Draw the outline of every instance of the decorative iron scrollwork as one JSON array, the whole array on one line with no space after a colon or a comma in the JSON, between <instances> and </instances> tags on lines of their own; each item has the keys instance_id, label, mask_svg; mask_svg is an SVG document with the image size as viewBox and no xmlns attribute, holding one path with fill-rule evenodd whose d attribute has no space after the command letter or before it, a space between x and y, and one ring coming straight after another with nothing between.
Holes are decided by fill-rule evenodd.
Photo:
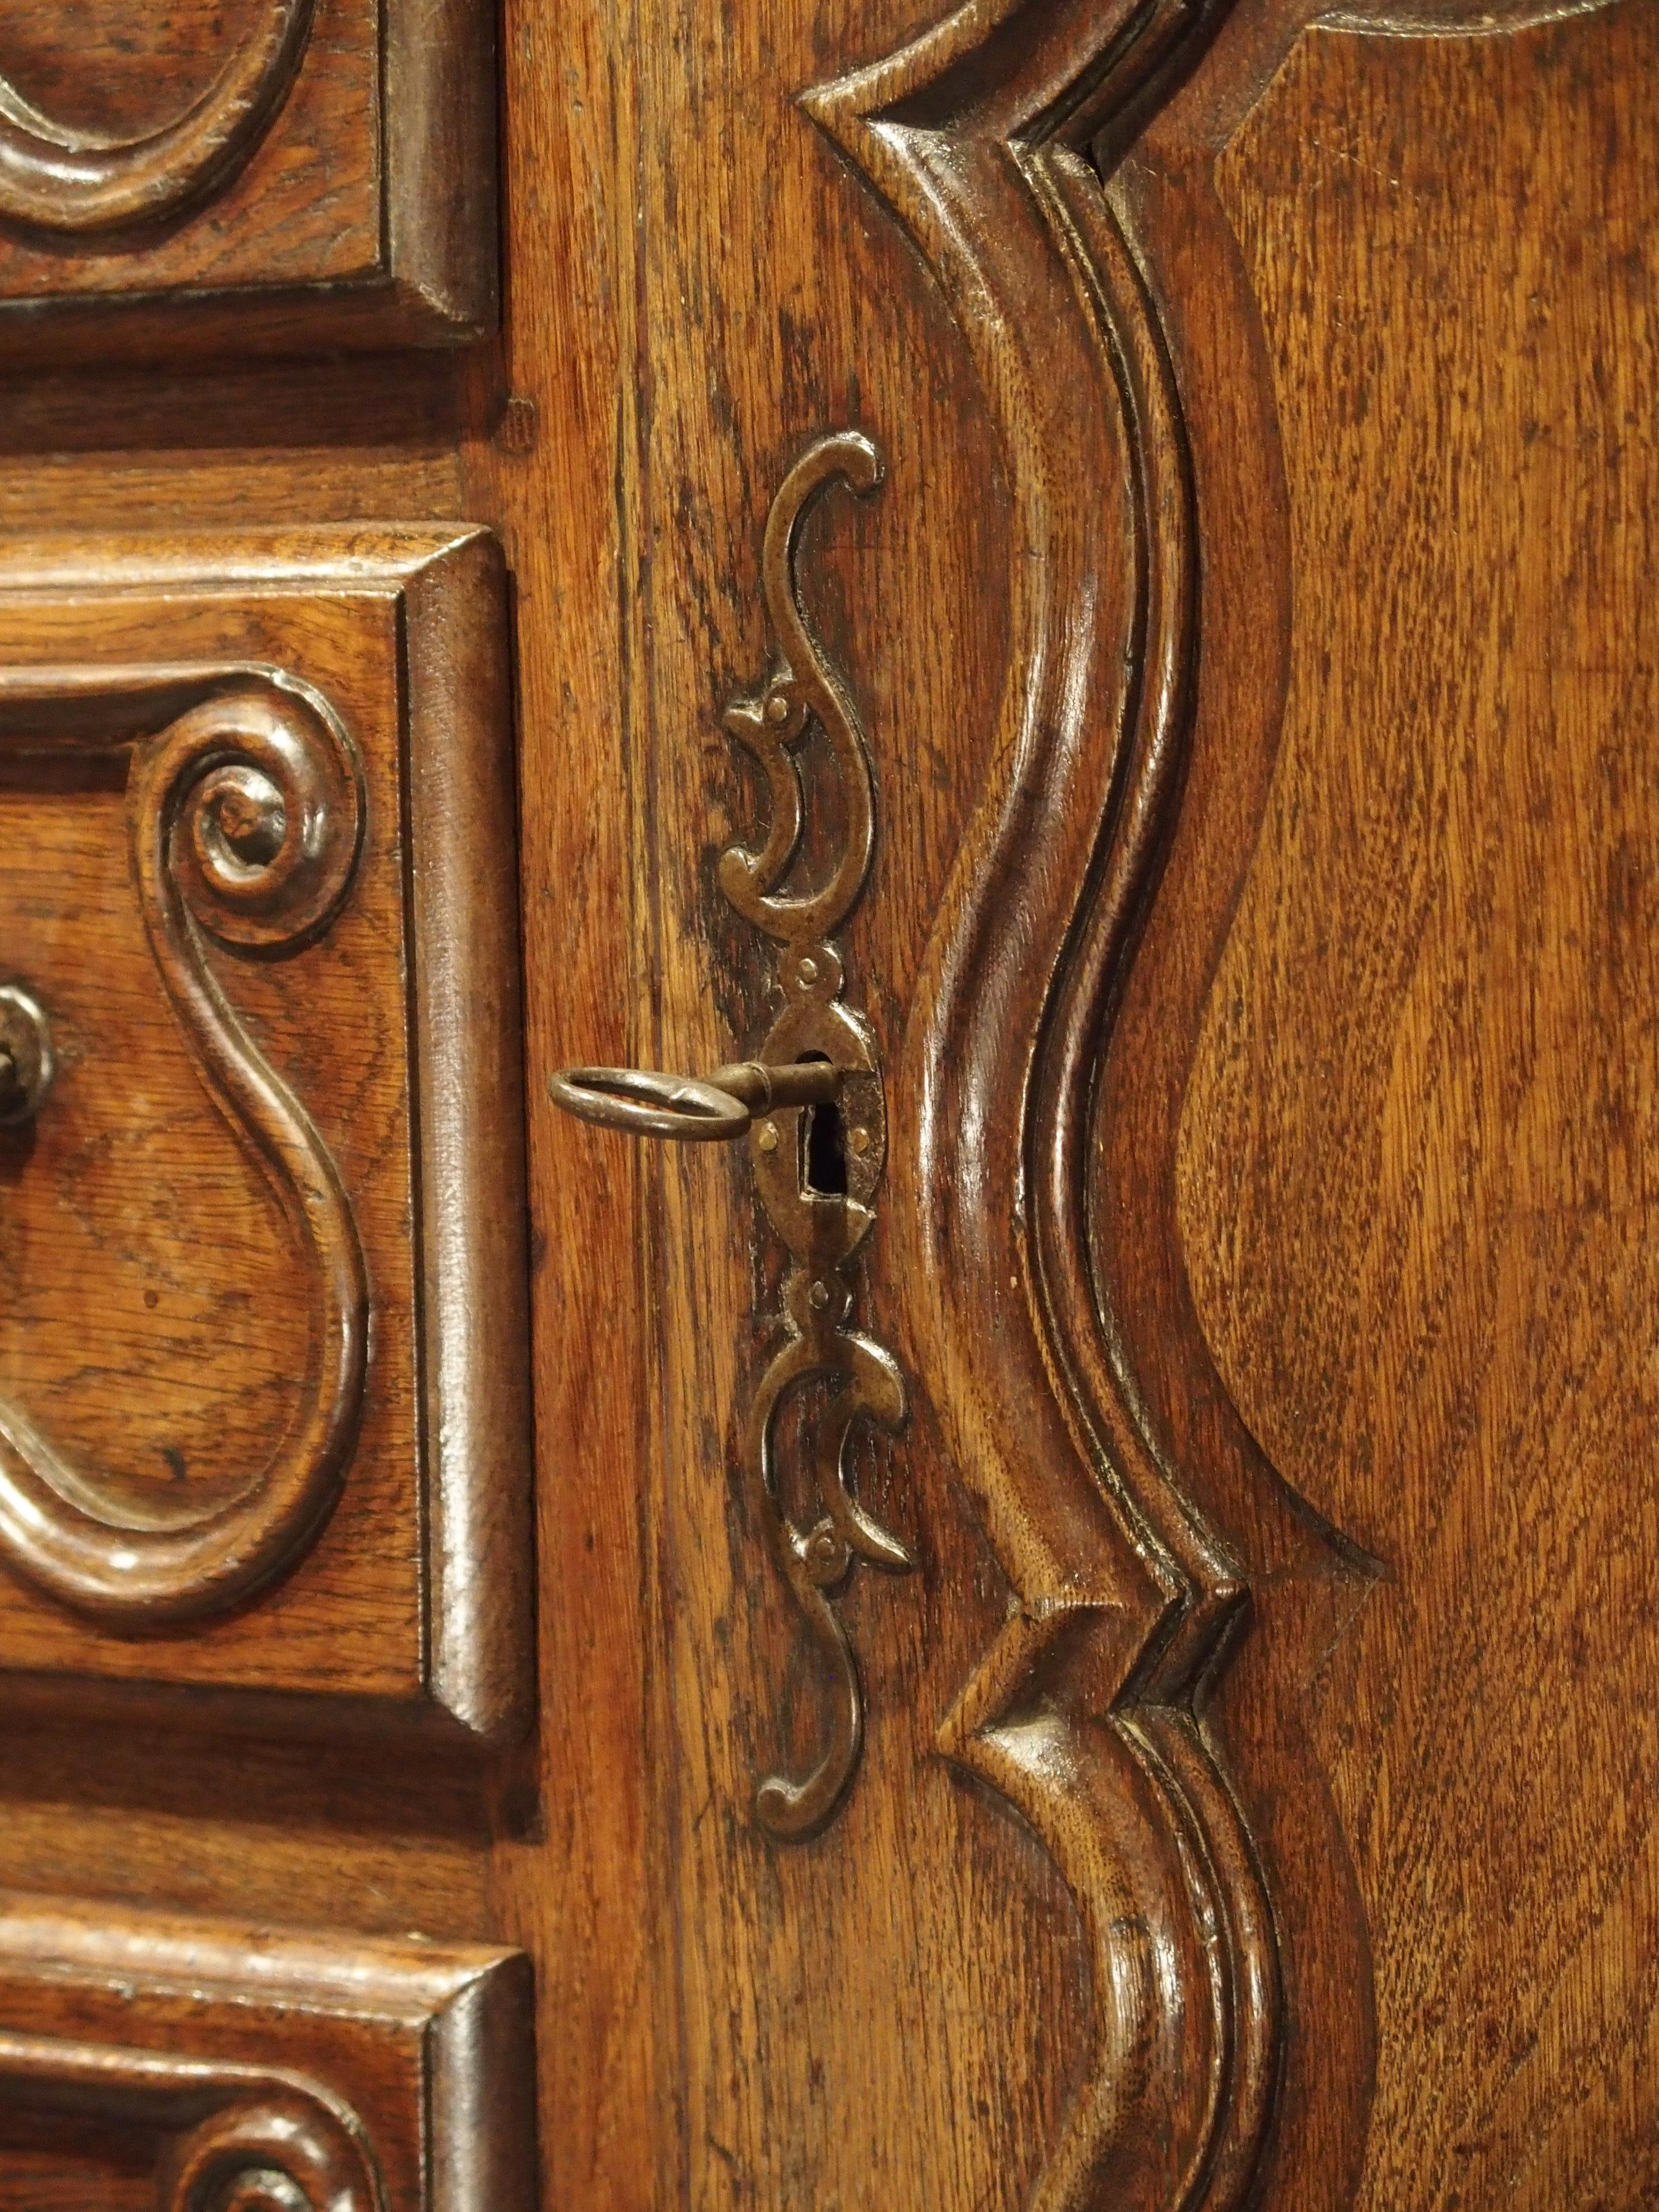
<instances>
[{"instance_id":1,"label":"decorative iron scrollwork","mask_svg":"<svg viewBox=\"0 0 1659 2212\"><path fill-rule=\"evenodd\" d=\"M564 1069L549 1080L552 1100L578 1118L629 1133L686 1141L748 1137L757 1188L768 1218L792 1255L777 1322L781 1339L759 1383L741 1435L743 1476L774 1559L827 1662L833 1686L829 1744L808 1776L768 1775L757 1790L757 1817L775 1838L795 1841L818 1832L842 1804L862 1754L865 1702L857 1665L836 1600L857 1560L900 1572L913 1565L907 1549L858 1503L848 1455L860 1419L896 1429L906 1415L905 1386L891 1355L851 1324L850 1264L869 1234L885 1154L885 1113L875 1037L861 1016L843 1003L844 963L832 937L853 912L868 878L875 840L875 787L871 759L852 703L810 629L799 600L794 557L802 521L818 495L838 480L864 495L881 483L882 461L867 437L846 431L818 439L792 467L769 511L763 543L762 588L773 637L773 666L757 696L736 698L725 710L725 726L761 766L769 792L770 817L759 850L733 845L720 856L718 881L736 912L783 946L777 977L785 1003L754 1060L718 1069L706 1078L601 1067ZM786 890L802 848L807 805L799 755L815 732L822 733L839 780L845 836L825 881L811 890ZM828 1406L805 1424L820 1512L807 1526L796 1522L784 1504L776 1462L778 1416L787 1400L817 1385L830 1391Z\"/></svg>"},{"instance_id":2,"label":"decorative iron scrollwork","mask_svg":"<svg viewBox=\"0 0 1659 2212\"><path fill-rule=\"evenodd\" d=\"M837 480L866 495L881 482L881 459L867 438L850 431L819 439L791 469L768 515L761 578L777 659L759 695L732 702L724 724L764 771L772 808L765 842L757 852L736 845L721 855L718 881L736 912L782 945L778 979L786 1001L757 1055L763 1066L823 1060L843 1071L836 1109L788 1108L754 1122L750 1139L757 1188L768 1218L793 1258L782 1290L782 1340L760 1382L742 1436L743 1474L775 1561L830 1668L835 1687L830 1740L813 1771L801 1781L775 1773L762 1781L756 1802L763 1826L790 1840L815 1834L836 1813L854 1775L862 1749L865 1707L857 1663L835 1599L856 1560L898 1571L911 1566L909 1553L857 1502L848 1459L861 1418L893 1430L905 1417L905 1385L888 1351L851 1325L850 1263L869 1233L885 1151L884 1106L874 1038L865 1019L842 1002L844 962L831 937L847 921L866 883L874 848L875 791L872 763L854 706L810 629L799 601L794 552L804 518L818 495ZM847 826L842 851L820 888L794 895L783 889L801 847L805 805L799 751L816 729L828 744L839 781ZM818 1382L833 1394L810 1433L820 1517L803 1527L783 1505L775 1458L776 1417L788 1396ZM836 1111L839 1191L814 1188L804 1114Z\"/></svg>"}]
</instances>

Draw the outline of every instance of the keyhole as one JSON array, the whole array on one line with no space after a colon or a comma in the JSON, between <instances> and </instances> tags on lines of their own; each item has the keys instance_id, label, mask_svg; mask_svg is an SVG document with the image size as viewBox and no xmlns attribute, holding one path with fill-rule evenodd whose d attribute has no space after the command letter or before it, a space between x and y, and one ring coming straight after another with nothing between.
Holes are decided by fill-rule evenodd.
<instances>
[{"instance_id":1,"label":"keyhole","mask_svg":"<svg viewBox=\"0 0 1659 2212\"><path fill-rule=\"evenodd\" d=\"M848 1188L845 1125L839 1104L830 1102L805 1107L801 1122L801 1188L805 1194L829 1197L846 1197ZM805 1053L801 1058L824 1061L828 1055Z\"/></svg>"}]
</instances>

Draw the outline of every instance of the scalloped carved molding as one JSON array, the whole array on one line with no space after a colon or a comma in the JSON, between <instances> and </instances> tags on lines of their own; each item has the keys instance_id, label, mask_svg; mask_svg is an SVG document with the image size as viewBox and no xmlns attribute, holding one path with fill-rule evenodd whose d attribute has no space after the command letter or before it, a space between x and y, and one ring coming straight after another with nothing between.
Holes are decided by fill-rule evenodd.
<instances>
[{"instance_id":1,"label":"scalloped carved molding","mask_svg":"<svg viewBox=\"0 0 1659 2212\"><path fill-rule=\"evenodd\" d=\"M0 219L36 229L82 237L125 231L166 221L228 181L258 144L283 104L311 33L315 0L267 0L256 28L231 55L208 88L173 123L130 140L118 142L58 125L31 105L0 76Z\"/></svg>"},{"instance_id":2,"label":"scalloped carved molding","mask_svg":"<svg viewBox=\"0 0 1659 2212\"><path fill-rule=\"evenodd\" d=\"M972 3L890 59L806 94L804 104L908 229L944 289L976 364L1002 446L1012 501L1009 674L983 791L925 962L895 1093L921 1100L918 1141L896 1159L895 1236L915 1240L898 1270L925 1303L933 1400L1014 1596L1008 1622L940 1729L941 1747L1015 1805L1050 1850L1078 1904L1093 1972L1093 2052L1033 2199L1038 2212L1240 2207L1252 2189L1272 2118L1280 2039L1280 1978L1272 1911L1243 1821L1193 1713L1194 1693L1217 1665L1249 1595L1237 1564L1178 1488L1142 1423L1133 1378L1122 1373L1094 1290L1086 1195L1092 1081L1182 773L1196 647L1196 520L1178 396L1149 290L1102 186L1099 168L1203 52L1223 6L1013 7Z\"/></svg>"},{"instance_id":3,"label":"scalloped carved molding","mask_svg":"<svg viewBox=\"0 0 1659 2212\"><path fill-rule=\"evenodd\" d=\"M137 1628L221 1612L295 1565L322 1527L337 1496L362 1413L368 1365L369 1290L358 1226L336 1164L300 1102L261 1055L206 963L204 931L228 946L264 954L289 949L324 928L348 894L360 849L363 803L360 771L346 734L319 694L272 669L74 668L0 671L0 746L69 706L132 733L128 789L133 873L149 947L206 1091L226 1121L251 1149L273 1187L314 1286L313 1356L287 1428L264 1468L229 1502L162 1519L159 1507L128 1510L54 1449L19 1408L0 1401L0 1553L36 1587L109 1626Z\"/></svg>"}]
</instances>

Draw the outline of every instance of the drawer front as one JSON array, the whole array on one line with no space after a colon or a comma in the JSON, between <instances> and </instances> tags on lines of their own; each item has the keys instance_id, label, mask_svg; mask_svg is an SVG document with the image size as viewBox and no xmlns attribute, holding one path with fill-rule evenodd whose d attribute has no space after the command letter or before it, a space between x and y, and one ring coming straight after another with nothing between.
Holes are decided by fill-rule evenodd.
<instances>
[{"instance_id":1,"label":"drawer front","mask_svg":"<svg viewBox=\"0 0 1659 2212\"><path fill-rule=\"evenodd\" d=\"M494 1947L308 1933L15 1893L0 1899L0 2153L14 2187L30 2177L46 2200L125 2212L201 2212L208 2206L266 2212L327 2206L331 2212L526 2212L533 2201L527 1961Z\"/></svg>"},{"instance_id":2,"label":"drawer front","mask_svg":"<svg viewBox=\"0 0 1659 2212\"><path fill-rule=\"evenodd\" d=\"M515 880L501 557L483 532L312 532L287 539L15 548L0 569L0 974L24 1069L38 1086L0 1130L0 1656L21 1695L88 1683L255 1694L303 1720L404 1710L497 1737L520 1725L527 1702L529 1501Z\"/></svg>"}]
</instances>

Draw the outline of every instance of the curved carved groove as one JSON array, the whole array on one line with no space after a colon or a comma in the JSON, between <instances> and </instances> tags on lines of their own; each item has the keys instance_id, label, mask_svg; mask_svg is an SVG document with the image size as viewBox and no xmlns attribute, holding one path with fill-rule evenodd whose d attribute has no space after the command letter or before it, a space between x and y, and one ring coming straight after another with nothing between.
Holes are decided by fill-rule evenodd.
<instances>
[{"instance_id":1,"label":"curved carved groove","mask_svg":"<svg viewBox=\"0 0 1659 2212\"><path fill-rule=\"evenodd\" d=\"M773 1774L757 1790L757 1817L775 1838L797 1841L818 1832L842 1804L861 1757L865 1713L858 1667L834 1599L857 1559L896 1572L911 1566L909 1553L855 1499L847 1460L860 1421L897 1428L907 1410L902 1376L888 1352L845 1324L852 1297L844 1270L868 1232L884 1152L884 1117L872 1038L860 1018L840 1002L843 963L830 939L863 891L873 851L875 799L872 765L853 706L810 629L800 605L794 561L802 522L816 497L838 479L866 494L881 482L881 460L868 439L851 431L818 439L792 467L768 514L761 579L778 659L759 696L728 706L725 726L763 768L772 803L766 842L758 853L733 846L721 855L718 880L735 909L785 945L780 979L786 1002L760 1052L768 1066L817 1054L846 1071L842 1105L864 1144L849 1158L846 1194L820 1198L801 1189L796 1146L780 1139L781 1115L755 1129L751 1143L757 1183L767 1215L795 1261L784 1285L783 1338L758 1386L744 1427L740 1453L746 1484L774 1562L818 1646L830 1681L829 1741L804 1780ZM781 891L799 848L805 803L797 750L815 726L825 734L842 788L845 839L825 884L807 895ZM821 1516L805 1528L791 1520L781 1497L773 1450L775 1419L787 1397L817 1382L839 1386L814 1428L813 1460Z\"/></svg>"},{"instance_id":2,"label":"curved carved groove","mask_svg":"<svg viewBox=\"0 0 1659 2212\"><path fill-rule=\"evenodd\" d=\"M0 2106L82 2111L162 2132L173 2138L163 2162L162 2212L386 2212L384 2192L361 2124L352 2112L313 2081L291 2071L0 2030Z\"/></svg>"},{"instance_id":3,"label":"curved carved groove","mask_svg":"<svg viewBox=\"0 0 1659 2212\"><path fill-rule=\"evenodd\" d=\"M1181 785L1198 634L1195 503L1175 379L1149 291L1091 160L1108 161L1204 49L1223 7L1167 1L1056 9L972 3L889 61L807 94L805 105L909 229L945 291L979 368L1012 489L1010 672L984 788L929 947L908 1034L900 1096L918 1101L916 1140L896 1157L893 1234L913 1240L897 1270L923 1300L921 1334L942 1423L1015 1595L1011 1619L939 1731L943 1750L1002 1792L1046 1843L1077 1901L1094 1978L1094 2054L1034 2198L1041 2212L1231 2212L1249 2197L1272 2120L1280 2034L1280 1977L1272 1911L1242 1817L1194 1713L1249 1596L1237 1565L1175 1481L1102 1315L1087 1182L1096 1079Z\"/></svg>"},{"instance_id":4,"label":"curved carved groove","mask_svg":"<svg viewBox=\"0 0 1659 2212\"><path fill-rule=\"evenodd\" d=\"M259 143L287 94L311 32L315 0L265 0L258 29L228 59L213 83L173 124L125 141L64 128L40 112L0 76L0 219L36 229L85 237L132 229L167 220L226 182Z\"/></svg>"},{"instance_id":5,"label":"curved carved groove","mask_svg":"<svg viewBox=\"0 0 1659 2212\"><path fill-rule=\"evenodd\" d=\"M327 923L349 891L360 850L362 800L356 767L343 734L316 696L260 671L204 679L199 672L0 672L0 733L71 704L164 726L135 744L128 786L133 867L149 945L204 1084L220 1112L251 1148L276 1193L316 1287L313 1355L286 1431L265 1468L234 1498L206 1509L159 1501L141 1510L113 1500L104 1485L71 1466L17 1408L0 1401L0 1560L60 1601L117 1630L143 1629L222 1610L291 1567L319 1531L336 1500L360 1420L368 1364L368 1291L361 1239L337 1169L303 1107L262 1057L207 964L204 932L228 945L272 955L300 945Z\"/></svg>"}]
</instances>

